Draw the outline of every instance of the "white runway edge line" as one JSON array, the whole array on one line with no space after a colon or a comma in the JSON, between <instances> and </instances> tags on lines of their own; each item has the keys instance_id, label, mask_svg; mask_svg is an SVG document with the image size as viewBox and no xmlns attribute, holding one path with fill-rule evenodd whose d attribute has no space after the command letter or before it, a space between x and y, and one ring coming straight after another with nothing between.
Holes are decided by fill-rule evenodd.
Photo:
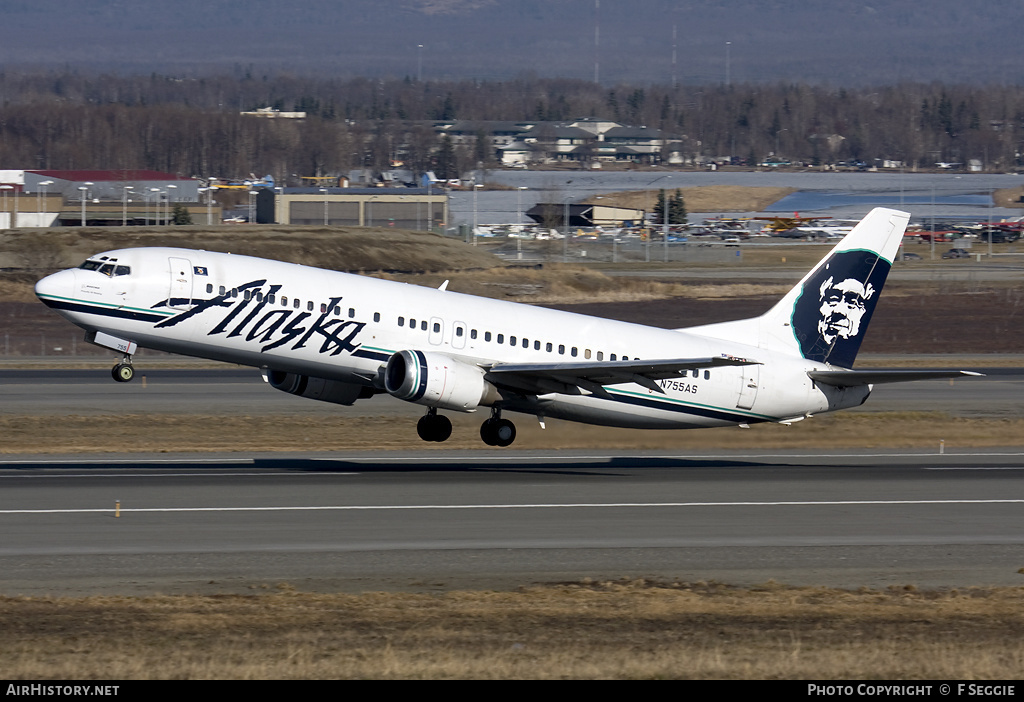
<instances>
[{"instance_id":1,"label":"white runway edge line","mask_svg":"<svg viewBox=\"0 0 1024 702\"><path fill-rule=\"evenodd\" d=\"M360 505L338 506L301 506L158 508L120 508L120 513L158 513L235 512L337 511L374 511L434 510L549 509L588 508L593 509L618 508L665 508L720 507L825 506L893 506L977 504L1024 504L1024 499L988 499L984 500L865 500L843 501L786 501L764 502L678 502L656 503L577 503L523 504L417 505ZM63 514L86 513L114 513L114 508L98 509L48 509L0 510L0 514Z\"/></svg>"}]
</instances>

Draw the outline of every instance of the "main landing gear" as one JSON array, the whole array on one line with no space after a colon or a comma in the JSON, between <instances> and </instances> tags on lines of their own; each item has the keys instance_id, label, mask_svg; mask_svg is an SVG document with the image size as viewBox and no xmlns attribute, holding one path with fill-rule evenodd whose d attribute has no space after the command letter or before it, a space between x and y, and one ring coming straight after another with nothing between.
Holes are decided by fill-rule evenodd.
<instances>
[{"instance_id":1,"label":"main landing gear","mask_svg":"<svg viewBox=\"0 0 1024 702\"><path fill-rule=\"evenodd\" d=\"M483 422L480 429L480 435L485 444L491 446L506 447L512 444L516 437L516 428L512 422L500 417L500 408L493 408L491 417ZM432 442L443 442L451 436L452 430L452 423L447 417L437 414L436 408L430 408L425 415L421 417L417 424L417 433L422 440Z\"/></svg>"},{"instance_id":2,"label":"main landing gear","mask_svg":"<svg viewBox=\"0 0 1024 702\"><path fill-rule=\"evenodd\" d=\"M438 415L436 408L430 408L425 416L420 418L417 425L417 432L420 438L425 441L436 442L442 442L448 439L452 432L452 425L450 420L446 417L442 415Z\"/></svg>"},{"instance_id":3,"label":"main landing gear","mask_svg":"<svg viewBox=\"0 0 1024 702\"><path fill-rule=\"evenodd\" d=\"M485 444L492 446L506 447L512 444L516 437L516 429L514 424L510 421L506 419L502 419L500 415L500 408L496 407L492 409L492 416L483 422L480 429L480 435Z\"/></svg>"},{"instance_id":4,"label":"main landing gear","mask_svg":"<svg viewBox=\"0 0 1024 702\"><path fill-rule=\"evenodd\" d=\"M131 363L131 355L125 354L122 361L117 364L112 368L111 373L113 379L118 382L130 382L134 377L134 369Z\"/></svg>"}]
</instances>

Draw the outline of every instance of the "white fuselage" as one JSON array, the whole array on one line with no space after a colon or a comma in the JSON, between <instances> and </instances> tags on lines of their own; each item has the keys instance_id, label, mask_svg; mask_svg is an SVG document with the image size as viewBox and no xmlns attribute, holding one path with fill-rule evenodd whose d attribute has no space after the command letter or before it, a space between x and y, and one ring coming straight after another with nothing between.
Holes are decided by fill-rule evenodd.
<instances>
[{"instance_id":1,"label":"white fuselage","mask_svg":"<svg viewBox=\"0 0 1024 702\"><path fill-rule=\"evenodd\" d=\"M79 327L137 343L141 347L379 388L381 371L392 355L405 349L435 352L484 369L496 363L595 363L631 359L651 360L730 355L758 360L759 364L694 370L676 379L656 381L664 393L633 383L608 386L606 394L522 394L502 392L502 409L605 425L650 428L688 428L795 420L811 414L862 404L870 389L866 386L846 389L816 385L806 373L823 365L773 350L695 334L610 320L246 256L172 248L140 248L107 252L105 256L131 272L112 276L98 270L70 269L47 277L36 286L40 298Z\"/></svg>"}]
</instances>

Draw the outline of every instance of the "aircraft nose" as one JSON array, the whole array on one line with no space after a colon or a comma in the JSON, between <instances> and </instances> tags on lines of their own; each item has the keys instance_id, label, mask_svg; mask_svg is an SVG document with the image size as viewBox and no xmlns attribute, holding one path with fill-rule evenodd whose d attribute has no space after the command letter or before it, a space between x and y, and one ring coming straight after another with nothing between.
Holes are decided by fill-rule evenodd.
<instances>
[{"instance_id":1,"label":"aircraft nose","mask_svg":"<svg viewBox=\"0 0 1024 702\"><path fill-rule=\"evenodd\" d=\"M35 293L42 302L50 307L55 302L73 297L75 280L75 269L69 269L52 274L41 279L35 284Z\"/></svg>"}]
</instances>

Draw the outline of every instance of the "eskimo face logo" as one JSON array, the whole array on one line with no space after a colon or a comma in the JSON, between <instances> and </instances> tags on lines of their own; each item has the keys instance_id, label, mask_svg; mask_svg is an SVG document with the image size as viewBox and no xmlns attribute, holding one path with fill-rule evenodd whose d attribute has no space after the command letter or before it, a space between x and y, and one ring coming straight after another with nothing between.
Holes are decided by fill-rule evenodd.
<instances>
[{"instance_id":1,"label":"eskimo face logo","mask_svg":"<svg viewBox=\"0 0 1024 702\"><path fill-rule=\"evenodd\" d=\"M851 368L891 265L870 251L854 250L835 254L806 281L793 309L792 328L804 358Z\"/></svg>"},{"instance_id":2,"label":"eskimo face logo","mask_svg":"<svg viewBox=\"0 0 1024 702\"><path fill-rule=\"evenodd\" d=\"M850 277L836 284L834 277L829 277L820 287L819 292L821 317L818 323L818 331L825 343L832 345L836 338L849 339L860 333L862 319L866 310L866 301L871 299L876 290L870 283L866 285Z\"/></svg>"}]
</instances>

